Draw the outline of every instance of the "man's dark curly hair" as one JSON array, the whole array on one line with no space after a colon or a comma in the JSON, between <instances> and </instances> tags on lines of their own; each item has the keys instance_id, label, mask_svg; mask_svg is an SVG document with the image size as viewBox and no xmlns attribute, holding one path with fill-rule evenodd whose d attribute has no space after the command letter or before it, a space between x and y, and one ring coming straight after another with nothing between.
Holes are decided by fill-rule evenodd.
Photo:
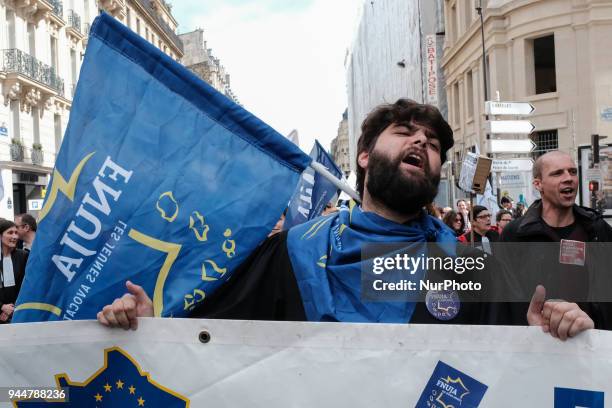
<instances>
[{"instance_id":1,"label":"man's dark curly hair","mask_svg":"<svg viewBox=\"0 0 612 408\"><path fill-rule=\"evenodd\" d=\"M437 138L441 144L440 154L442 163L446 162L446 153L454 144L452 130L437 108L431 105L421 104L409 99L400 99L393 104L384 104L379 106L368 115L360 127L362 132L357 144L357 160L360 153L367 151L368 153L372 151L380 134L391 124L406 126L410 130L416 130L414 126L421 126L429 130L432 136ZM357 180L356 187L361 197L363 197L365 178L365 169L361 168L357 161L356 172Z\"/></svg>"}]
</instances>

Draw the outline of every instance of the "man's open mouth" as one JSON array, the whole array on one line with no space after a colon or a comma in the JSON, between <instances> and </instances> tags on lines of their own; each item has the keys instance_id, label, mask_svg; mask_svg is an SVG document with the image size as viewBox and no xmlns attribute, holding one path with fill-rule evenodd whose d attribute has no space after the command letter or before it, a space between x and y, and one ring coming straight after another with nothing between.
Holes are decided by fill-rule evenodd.
<instances>
[{"instance_id":1,"label":"man's open mouth","mask_svg":"<svg viewBox=\"0 0 612 408\"><path fill-rule=\"evenodd\" d=\"M411 165L420 169L424 169L424 161L422 157L417 154L407 154L402 161L404 163Z\"/></svg>"}]
</instances>

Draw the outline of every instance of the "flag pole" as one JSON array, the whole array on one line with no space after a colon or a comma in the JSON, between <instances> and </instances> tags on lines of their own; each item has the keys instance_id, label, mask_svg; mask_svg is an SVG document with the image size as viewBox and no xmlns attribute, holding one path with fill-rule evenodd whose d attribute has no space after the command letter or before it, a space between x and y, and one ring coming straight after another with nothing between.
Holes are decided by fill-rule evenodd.
<instances>
[{"instance_id":1,"label":"flag pole","mask_svg":"<svg viewBox=\"0 0 612 408\"><path fill-rule=\"evenodd\" d=\"M357 192L352 189L349 185L343 182L337 178L331 173L320 163L313 160L310 165L314 170L325 178L333 184L339 189L343 191L347 194L353 199L360 204L361 200Z\"/></svg>"}]
</instances>

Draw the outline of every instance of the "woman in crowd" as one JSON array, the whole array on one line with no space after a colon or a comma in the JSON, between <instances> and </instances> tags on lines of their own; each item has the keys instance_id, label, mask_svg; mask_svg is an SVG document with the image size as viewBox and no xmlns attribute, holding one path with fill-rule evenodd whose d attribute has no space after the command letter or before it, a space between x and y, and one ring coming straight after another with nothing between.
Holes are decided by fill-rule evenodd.
<instances>
[{"instance_id":1,"label":"woman in crowd","mask_svg":"<svg viewBox=\"0 0 612 408\"><path fill-rule=\"evenodd\" d=\"M463 217L458 213L450 209L445 215L443 219L443 222L454 231L456 236L462 235L465 227Z\"/></svg>"},{"instance_id":2,"label":"woman in crowd","mask_svg":"<svg viewBox=\"0 0 612 408\"><path fill-rule=\"evenodd\" d=\"M14 307L25 273L25 269L28 257L28 252L16 248L18 241L18 233L16 225L12 221L4 220L0 220L1 253L0 272L0 324L9 323L12 317L14 311Z\"/></svg>"}]
</instances>

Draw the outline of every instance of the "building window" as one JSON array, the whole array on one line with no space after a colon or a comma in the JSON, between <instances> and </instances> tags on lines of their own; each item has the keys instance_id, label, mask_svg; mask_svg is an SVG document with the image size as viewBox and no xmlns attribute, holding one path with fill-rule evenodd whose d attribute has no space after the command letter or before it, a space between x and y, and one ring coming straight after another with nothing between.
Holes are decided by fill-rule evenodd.
<instances>
[{"instance_id":1,"label":"building window","mask_svg":"<svg viewBox=\"0 0 612 408\"><path fill-rule=\"evenodd\" d=\"M558 132L555 128L555 130L549 130L545 131L535 132L530 136L536 145L536 147L532 153L532 157L536 159L542 155L550 151L558 150Z\"/></svg>"},{"instance_id":2,"label":"building window","mask_svg":"<svg viewBox=\"0 0 612 408\"><path fill-rule=\"evenodd\" d=\"M55 148L56 156L59 151L61 145L62 139L62 132L61 115L55 113L54 118L54 128L55 144Z\"/></svg>"},{"instance_id":3,"label":"building window","mask_svg":"<svg viewBox=\"0 0 612 408\"><path fill-rule=\"evenodd\" d=\"M136 31L140 36L140 19L138 18L136 18Z\"/></svg>"},{"instance_id":4,"label":"building window","mask_svg":"<svg viewBox=\"0 0 612 408\"><path fill-rule=\"evenodd\" d=\"M76 87L77 79L77 70L76 51L73 49L70 50L71 68L71 77L72 81L71 88L71 97L74 97L74 92Z\"/></svg>"},{"instance_id":5,"label":"building window","mask_svg":"<svg viewBox=\"0 0 612 408\"><path fill-rule=\"evenodd\" d=\"M50 38L50 45L51 61L51 65L55 72L57 73L58 67L58 39L52 36Z\"/></svg>"},{"instance_id":6,"label":"building window","mask_svg":"<svg viewBox=\"0 0 612 408\"><path fill-rule=\"evenodd\" d=\"M526 78L527 93L531 95L556 92L556 70L554 34L534 39L526 40L525 47L525 55L527 75Z\"/></svg>"},{"instance_id":7,"label":"building window","mask_svg":"<svg viewBox=\"0 0 612 408\"><path fill-rule=\"evenodd\" d=\"M554 35L551 35L533 40L534 60L535 86L535 93L538 94L552 92L556 92L556 81L555 58L555 46Z\"/></svg>"},{"instance_id":8,"label":"building window","mask_svg":"<svg viewBox=\"0 0 612 408\"><path fill-rule=\"evenodd\" d=\"M131 12L130 8L127 8L126 20L126 24L128 28L131 28Z\"/></svg>"},{"instance_id":9,"label":"building window","mask_svg":"<svg viewBox=\"0 0 612 408\"><path fill-rule=\"evenodd\" d=\"M86 23L90 23L89 2L89 0L84 0L84 19Z\"/></svg>"},{"instance_id":10,"label":"building window","mask_svg":"<svg viewBox=\"0 0 612 408\"><path fill-rule=\"evenodd\" d=\"M490 60L489 55L486 55L485 60L486 68L485 73L486 71L486 87L487 95L490 99L491 97L491 71Z\"/></svg>"},{"instance_id":11,"label":"building window","mask_svg":"<svg viewBox=\"0 0 612 408\"><path fill-rule=\"evenodd\" d=\"M149 31L148 27L145 27L145 38L148 42L149 40Z\"/></svg>"},{"instance_id":12,"label":"building window","mask_svg":"<svg viewBox=\"0 0 612 408\"><path fill-rule=\"evenodd\" d=\"M458 38L458 16L457 11L456 4L451 5L450 18L450 25L451 43L456 43Z\"/></svg>"},{"instance_id":13,"label":"building window","mask_svg":"<svg viewBox=\"0 0 612 408\"><path fill-rule=\"evenodd\" d=\"M467 100L467 114L468 118L474 118L474 97L473 76L473 72L470 70L467 74L466 82Z\"/></svg>"},{"instance_id":14,"label":"building window","mask_svg":"<svg viewBox=\"0 0 612 408\"><path fill-rule=\"evenodd\" d=\"M31 56L35 57L36 55L36 43L35 39L36 37L35 32L35 28L34 24L28 22L27 29L28 48L28 52Z\"/></svg>"},{"instance_id":15,"label":"building window","mask_svg":"<svg viewBox=\"0 0 612 408\"><path fill-rule=\"evenodd\" d=\"M452 89L453 101L452 107L453 111L453 124L457 126L460 124L460 106L459 89L459 85L456 81L453 85Z\"/></svg>"},{"instance_id":16,"label":"building window","mask_svg":"<svg viewBox=\"0 0 612 408\"><path fill-rule=\"evenodd\" d=\"M31 110L32 120L33 138L33 142L39 144L40 142L40 129L39 112L39 108L37 107L32 107Z\"/></svg>"},{"instance_id":17,"label":"building window","mask_svg":"<svg viewBox=\"0 0 612 408\"><path fill-rule=\"evenodd\" d=\"M19 101L17 100L11 100L10 102L11 120L10 124L11 138L17 140L21 140L20 132Z\"/></svg>"},{"instance_id":18,"label":"building window","mask_svg":"<svg viewBox=\"0 0 612 408\"><path fill-rule=\"evenodd\" d=\"M8 48L11 49L16 48L16 44L15 21L15 14L13 10L7 9L6 12L6 21L8 44Z\"/></svg>"},{"instance_id":19,"label":"building window","mask_svg":"<svg viewBox=\"0 0 612 408\"><path fill-rule=\"evenodd\" d=\"M470 0L465 0L462 2L463 6L463 17L464 21L463 30L464 33L467 32L471 25L473 12L474 8L472 5L472 1Z\"/></svg>"}]
</instances>

